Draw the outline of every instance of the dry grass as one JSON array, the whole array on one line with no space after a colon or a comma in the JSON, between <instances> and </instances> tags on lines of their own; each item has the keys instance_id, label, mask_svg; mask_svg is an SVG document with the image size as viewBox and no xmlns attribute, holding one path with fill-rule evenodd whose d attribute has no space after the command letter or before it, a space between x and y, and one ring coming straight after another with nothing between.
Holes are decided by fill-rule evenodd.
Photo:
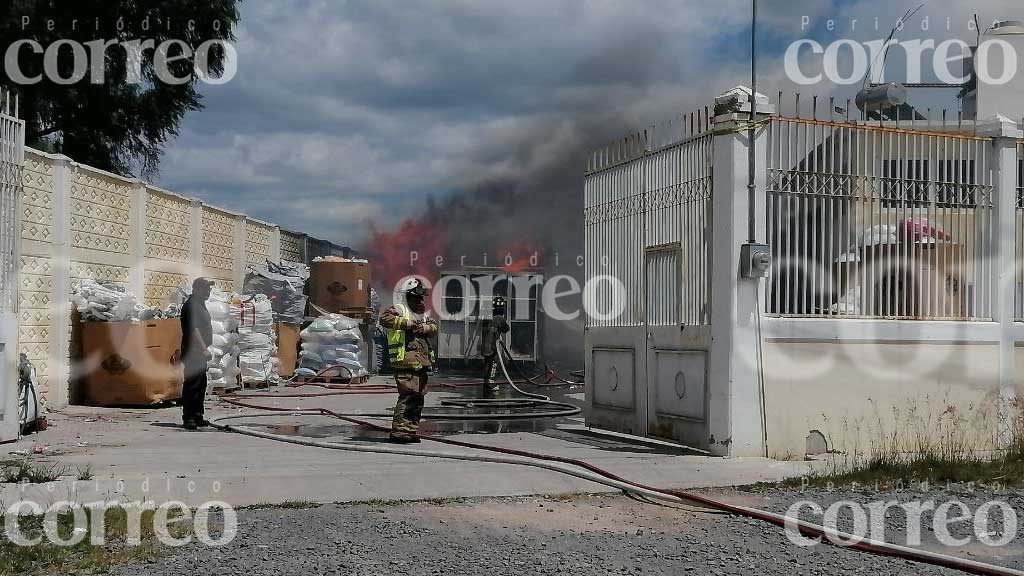
<instances>
[{"instance_id":1,"label":"dry grass","mask_svg":"<svg viewBox=\"0 0 1024 576\"><path fill-rule=\"evenodd\" d=\"M57 464L36 463L27 458L0 462L0 483L30 483L34 484L45 483L58 480L60 477L68 475L70 471L68 467Z\"/></svg>"},{"instance_id":2,"label":"dry grass","mask_svg":"<svg viewBox=\"0 0 1024 576\"><path fill-rule=\"evenodd\" d=\"M70 546L61 546L47 542L45 536L39 544L21 547L6 538L0 539L0 576L21 575L85 573L92 574L107 572L116 565L148 559L158 553L161 546L154 533L153 511L143 511L141 517L140 544L134 545L127 542L129 531L129 512L122 508L108 508L104 513L106 539L103 545L92 545L87 535L80 543ZM31 539L43 535L43 516L20 516L18 522L25 537ZM58 517L57 532L62 538L69 539L74 529L74 520L72 512L65 512ZM169 524L169 531L175 538L182 538L190 532L192 526L187 523ZM86 509L86 513L90 519L101 511Z\"/></svg>"},{"instance_id":3,"label":"dry grass","mask_svg":"<svg viewBox=\"0 0 1024 576\"><path fill-rule=\"evenodd\" d=\"M1024 486L1024 404L1017 404L1005 423L997 425L1000 421L994 401L958 410L948 397L935 402L928 399L903 409L893 408L889 418L883 419L877 411L873 421L866 424L862 421L842 421L843 437L852 439L853 444L845 449L834 450L827 456L825 468L808 477L788 480L782 484L788 487L809 485L818 487L860 485L887 487L925 482L934 483L974 483L1005 486ZM1008 444L999 441L997 429L1010 430L1012 439ZM859 438L869 438L867 445L860 445ZM898 423L886 427L886 421Z\"/></svg>"},{"instance_id":4,"label":"dry grass","mask_svg":"<svg viewBox=\"0 0 1024 576\"><path fill-rule=\"evenodd\" d=\"M239 509L253 510L272 509L312 509L319 508L321 504L313 501L297 500L289 500L277 504L269 503L261 503L240 507Z\"/></svg>"}]
</instances>

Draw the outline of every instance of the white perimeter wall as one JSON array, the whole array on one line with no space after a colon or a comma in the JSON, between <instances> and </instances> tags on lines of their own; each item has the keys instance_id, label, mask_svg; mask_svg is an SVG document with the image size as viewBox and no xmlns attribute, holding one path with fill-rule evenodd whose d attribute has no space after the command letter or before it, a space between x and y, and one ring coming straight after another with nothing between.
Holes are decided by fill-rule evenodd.
<instances>
[{"instance_id":1,"label":"white perimeter wall","mask_svg":"<svg viewBox=\"0 0 1024 576\"><path fill-rule=\"evenodd\" d=\"M956 430L978 447L995 447L999 430L1000 350L998 325L993 323L915 322L839 320L802 320L765 318L763 351L768 453L775 458L804 457L808 433L819 430L828 440L828 448L848 453L870 451L871 445L895 433L905 440L930 439L942 430ZM1016 364L1024 369L1024 350L1015 349ZM1024 335L1024 328L1017 326L1018 335Z\"/></svg>"},{"instance_id":2,"label":"white perimeter wall","mask_svg":"<svg viewBox=\"0 0 1024 576\"><path fill-rule=\"evenodd\" d=\"M22 263L19 292L19 346L37 368L43 400L51 408L68 405L68 365L71 307L69 297L74 287L84 278L125 283L147 305L164 306L175 289L201 275L212 278L223 290L240 290L247 265L294 256L300 237L228 209L205 205L198 199L182 196L137 180L123 178L58 156L27 149L23 173Z\"/></svg>"}]
</instances>

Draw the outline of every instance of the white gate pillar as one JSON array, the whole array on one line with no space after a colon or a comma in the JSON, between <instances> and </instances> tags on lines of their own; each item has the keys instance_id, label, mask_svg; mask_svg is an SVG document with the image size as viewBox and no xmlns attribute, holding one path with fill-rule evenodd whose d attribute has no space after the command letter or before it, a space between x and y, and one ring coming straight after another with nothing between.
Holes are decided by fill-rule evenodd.
<instances>
[{"instance_id":1,"label":"white gate pillar","mask_svg":"<svg viewBox=\"0 0 1024 576\"><path fill-rule=\"evenodd\" d=\"M49 340L48 408L65 408L70 402L70 380L72 376L70 363L70 344L72 304L70 300L71 286L71 262L70 251L72 242L70 225L72 168L70 159L65 156L59 156L53 160L54 174L53 199L53 234L51 258L53 288L51 298L52 313Z\"/></svg>"},{"instance_id":2,"label":"white gate pillar","mask_svg":"<svg viewBox=\"0 0 1024 576\"><path fill-rule=\"evenodd\" d=\"M189 282L198 277L204 276L204 268L202 260L204 239L203 236L203 205L200 199L192 198L189 205L190 215L189 240Z\"/></svg>"},{"instance_id":3,"label":"white gate pillar","mask_svg":"<svg viewBox=\"0 0 1024 576\"><path fill-rule=\"evenodd\" d=\"M238 213L235 217L235 238L233 266L234 290L239 293L243 292L244 279L246 271L246 251L247 235L246 216Z\"/></svg>"},{"instance_id":4,"label":"white gate pillar","mask_svg":"<svg viewBox=\"0 0 1024 576\"><path fill-rule=\"evenodd\" d=\"M994 288L993 309L993 319L999 326L999 341L998 440L1001 446L1007 446L1012 441L1015 429L1014 420L1016 413L1016 373L1014 328L1015 302L1016 236L1018 141L1024 134L1013 120L999 116L982 122L978 129L978 136L992 137L992 149L988 168L993 176L992 207L991 225L992 241L988 243L991 253L980 255L991 263L991 284Z\"/></svg>"},{"instance_id":5,"label":"white gate pillar","mask_svg":"<svg viewBox=\"0 0 1024 576\"><path fill-rule=\"evenodd\" d=\"M281 255L281 230L279 226L274 226L271 231L270 242L268 253L268 258L271 262L278 263L282 260Z\"/></svg>"},{"instance_id":6,"label":"white gate pillar","mask_svg":"<svg viewBox=\"0 0 1024 576\"><path fill-rule=\"evenodd\" d=\"M714 130L720 133L714 137L713 166L713 194L711 258L711 326L712 338L708 370L708 423L710 452L724 456L763 456L765 451L760 375L758 368L758 304L763 301L764 283L761 279L743 278L740 273L741 246L748 241L748 175L749 111L749 103L745 103L738 112L714 117ZM766 238L766 227L767 125L759 125L755 132L755 221L756 239L762 243ZM758 105L759 119L774 111L772 106L762 101Z\"/></svg>"},{"instance_id":7,"label":"white gate pillar","mask_svg":"<svg viewBox=\"0 0 1024 576\"><path fill-rule=\"evenodd\" d=\"M131 266L129 274L129 289L141 302L145 300L146 294L146 243L149 193L146 184L140 180L135 180L132 187L132 244L130 248L131 256Z\"/></svg>"}]
</instances>

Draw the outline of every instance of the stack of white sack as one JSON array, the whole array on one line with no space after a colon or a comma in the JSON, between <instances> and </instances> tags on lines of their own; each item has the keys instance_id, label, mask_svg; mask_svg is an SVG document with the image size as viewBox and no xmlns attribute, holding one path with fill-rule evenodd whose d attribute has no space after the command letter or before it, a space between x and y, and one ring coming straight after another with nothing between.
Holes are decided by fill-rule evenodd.
<instances>
[{"instance_id":1,"label":"stack of white sack","mask_svg":"<svg viewBox=\"0 0 1024 576\"><path fill-rule=\"evenodd\" d=\"M135 295L128 291L125 286L114 282L100 282L90 279L83 279L71 298L83 320L95 322L124 322L176 317L180 314L179 307L172 305L163 310L156 308L151 308L138 304Z\"/></svg>"},{"instance_id":2,"label":"stack of white sack","mask_svg":"<svg viewBox=\"0 0 1024 576\"><path fill-rule=\"evenodd\" d=\"M268 261L265 267L249 266L249 271L246 276L243 289L246 293L267 295L271 300L275 316L275 321L279 322L300 324L304 321L307 302L307 297L304 292L304 286L309 277L308 267L301 263L277 264Z\"/></svg>"},{"instance_id":3,"label":"stack of white sack","mask_svg":"<svg viewBox=\"0 0 1024 576\"><path fill-rule=\"evenodd\" d=\"M361 338L358 328L358 322L341 314L325 314L314 321L305 329L300 332L301 348L298 375L312 375L328 367L341 365L351 371L351 376L361 376L367 374L361 348ZM341 376L349 376L342 371Z\"/></svg>"},{"instance_id":4,"label":"stack of white sack","mask_svg":"<svg viewBox=\"0 0 1024 576\"><path fill-rule=\"evenodd\" d=\"M263 294L251 296L244 295L230 305L231 318L237 321L239 338L237 344L239 351L239 366L243 384L254 383L266 383L278 381L278 361L273 319L272 302Z\"/></svg>"},{"instance_id":5,"label":"stack of white sack","mask_svg":"<svg viewBox=\"0 0 1024 576\"><path fill-rule=\"evenodd\" d=\"M237 378L239 371L238 361L240 350L238 344L240 337L238 332L239 320L231 315L232 301L236 299L230 294L214 289L206 303L206 307L211 317L213 340L210 350L212 357L208 363L208 384L214 388L228 390L236 388Z\"/></svg>"}]
</instances>

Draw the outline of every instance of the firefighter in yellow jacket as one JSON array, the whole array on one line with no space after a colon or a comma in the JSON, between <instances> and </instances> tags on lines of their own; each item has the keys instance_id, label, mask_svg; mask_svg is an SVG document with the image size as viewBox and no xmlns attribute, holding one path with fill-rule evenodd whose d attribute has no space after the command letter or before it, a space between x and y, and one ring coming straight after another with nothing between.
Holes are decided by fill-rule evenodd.
<instances>
[{"instance_id":1,"label":"firefighter in yellow jacket","mask_svg":"<svg viewBox=\"0 0 1024 576\"><path fill-rule=\"evenodd\" d=\"M428 291L421 281L413 278L405 282L400 290L404 294L405 304L396 304L386 309L380 318L380 322L387 335L390 366L394 372L399 394L393 417L391 440L398 443L418 443L417 431L422 411L429 374L434 362L434 353L431 346L431 340L438 332L437 323L426 315L425 299Z\"/></svg>"}]
</instances>

